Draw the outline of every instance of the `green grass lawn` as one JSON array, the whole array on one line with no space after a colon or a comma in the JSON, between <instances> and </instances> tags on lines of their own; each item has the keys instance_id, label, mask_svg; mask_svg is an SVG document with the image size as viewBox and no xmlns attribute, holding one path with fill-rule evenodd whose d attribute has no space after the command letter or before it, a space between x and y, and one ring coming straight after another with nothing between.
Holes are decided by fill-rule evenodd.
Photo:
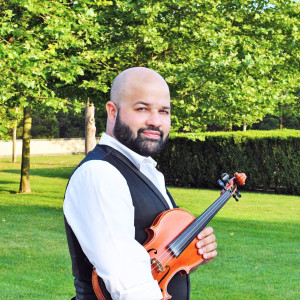
<instances>
[{"instance_id":1,"label":"green grass lawn","mask_svg":"<svg viewBox=\"0 0 300 300\"><path fill-rule=\"evenodd\" d=\"M300 197L294 196L262 194L245 192L238 203L231 199L211 222L217 237L219 256L209 265L199 267L192 275L192 300L207 298L212 299L300 299L299 279L300 255L299 227L300 223ZM69 299L74 295L73 280L71 273L71 266L64 229L62 207L64 191L68 179L73 169L84 156L56 156L52 157L31 157L31 186L33 193L25 195L18 194L20 163L12 164L9 159L0 159L0 210L1 214L0 241L0 299ZM197 216L211 204L218 196L219 192L215 190L208 190L169 188L179 205Z\"/></svg>"}]
</instances>

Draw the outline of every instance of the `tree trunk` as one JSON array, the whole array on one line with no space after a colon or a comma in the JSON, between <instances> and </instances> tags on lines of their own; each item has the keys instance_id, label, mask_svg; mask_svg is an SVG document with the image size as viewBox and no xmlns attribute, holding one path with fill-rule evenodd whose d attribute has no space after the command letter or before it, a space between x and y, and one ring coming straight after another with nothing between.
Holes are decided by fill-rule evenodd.
<instances>
[{"instance_id":1,"label":"tree trunk","mask_svg":"<svg viewBox=\"0 0 300 300\"><path fill-rule=\"evenodd\" d=\"M93 149L96 145L96 140L95 136L96 134L96 130L94 114L95 111L93 103L90 104L88 99L86 106L85 113L85 154L86 154Z\"/></svg>"},{"instance_id":2,"label":"tree trunk","mask_svg":"<svg viewBox=\"0 0 300 300\"><path fill-rule=\"evenodd\" d=\"M13 131L12 142L12 161L13 163L17 162L16 153L16 143L17 127L17 120L15 120L14 123Z\"/></svg>"},{"instance_id":3,"label":"tree trunk","mask_svg":"<svg viewBox=\"0 0 300 300\"><path fill-rule=\"evenodd\" d=\"M283 116L280 116L279 119L279 129L282 130L283 128Z\"/></svg>"},{"instance_id":4,"label":"tree trunk","mask_svg":"<svg viewBox=\"0 0 300 300\"><path fill-rule=\"evenodd\" d=\"M243 126L243 131L246 131L247 129L247 125L244 121Z\"/></svg>"},{"instance_id":5,"label":"tree trunk","mask_svg":"<svg viewBox=\"0 0 300 300\"><path fill-rule=\"evenodd\" d=\"M29 175L30 167L30 133L32 122L31 113L30 115L30 110L27 106L24 109L23 123L22 154L21 176L20 184L19 193L29 193L31 192Z\"/></svg>"}]
</instances>

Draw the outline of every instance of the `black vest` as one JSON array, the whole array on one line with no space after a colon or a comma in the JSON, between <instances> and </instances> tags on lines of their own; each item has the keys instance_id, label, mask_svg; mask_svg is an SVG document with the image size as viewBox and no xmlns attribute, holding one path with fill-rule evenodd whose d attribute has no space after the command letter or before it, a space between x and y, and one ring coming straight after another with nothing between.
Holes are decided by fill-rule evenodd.
<instances>
[{"instance_id":1,"label":"black vest","mask_svg":"<svg viewBox=\"0 0 300 300\"><path fill-rule=\"evenodd\" d=\"M144 174L139 171L131 161L118 151L108 146L102 145L97 145L94 150L90 151L77 168L89 160L101 160L106 161L116 167L124 177L127 182L135 209L135 238L141 245L145 242L147 238L146 228L150 227L157 215L163 211L169 209L167 202L159 191L149 179ZM72 271L75 278L76 299L88 300L97 299L92 291L91 276L93 267L83 252L77 239L66 220L65 221L67 237L72 263ZM168 291L172 296L172 300L189 300L189 279L188 275L182 275L176 274L169 283L168 287ZM177 207L169 192L168 194L175 208ZM111 299L107 291L106 298Z\"/></svg>"}]
</instances>

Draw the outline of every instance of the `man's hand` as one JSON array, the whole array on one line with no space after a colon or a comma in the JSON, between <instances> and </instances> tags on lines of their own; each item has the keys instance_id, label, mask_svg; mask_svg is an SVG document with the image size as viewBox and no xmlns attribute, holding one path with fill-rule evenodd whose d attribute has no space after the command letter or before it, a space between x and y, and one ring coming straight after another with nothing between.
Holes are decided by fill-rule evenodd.
<instances>
[{"instance_id":1,"label":"man's hand","mask_svg":"<svg viewBox=\"0 0 300 300\"><path fill-rule=\"evenodd\" d=\"M202 255L204 259L201 265L207 264L217 256L217 250L216 252L217 244L215 241L217 239L213 233L213 228L211 227L207 227L201 231L198 235L197 237L199 240L196 244L197 249L198 247L198 254Z\"/></svg>"}]
</instances>

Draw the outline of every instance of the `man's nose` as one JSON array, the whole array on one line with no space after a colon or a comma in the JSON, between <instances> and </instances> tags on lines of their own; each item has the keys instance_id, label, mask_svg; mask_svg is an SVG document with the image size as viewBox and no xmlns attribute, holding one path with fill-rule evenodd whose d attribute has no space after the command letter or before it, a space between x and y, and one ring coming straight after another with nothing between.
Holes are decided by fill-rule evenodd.
<instances>
[{"instance_id":1,"label":"man's nose","mask_svg":"<svg viewBox=\"0 0 300 300\"><path fill-rule=\"evenodd\" d=\"M147 120L146 121L146 125L149 126L160 127L162 124L161 117L159 113L160 112L151 112Z\"/></svg>"}]
</instances>

